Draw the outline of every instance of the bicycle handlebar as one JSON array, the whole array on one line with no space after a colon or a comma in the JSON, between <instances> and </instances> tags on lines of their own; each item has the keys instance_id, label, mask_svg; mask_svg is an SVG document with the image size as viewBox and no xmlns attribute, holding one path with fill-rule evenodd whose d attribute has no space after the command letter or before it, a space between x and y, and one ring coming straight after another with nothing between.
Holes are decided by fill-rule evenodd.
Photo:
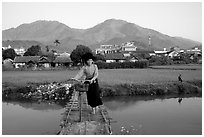
<instances>
[{"instance_id":1,"label":"bicycle handlebar","mask_svg":"<svg viewBox=\"0 0 204 137\"><path fill-rule=\"evenodd\" d=\"M69 81L73 81L77 82L76 85L77 83L82 84L90 84L91 80L80 80L72 78L67 80Z\"/></svg>"}]
</instances>

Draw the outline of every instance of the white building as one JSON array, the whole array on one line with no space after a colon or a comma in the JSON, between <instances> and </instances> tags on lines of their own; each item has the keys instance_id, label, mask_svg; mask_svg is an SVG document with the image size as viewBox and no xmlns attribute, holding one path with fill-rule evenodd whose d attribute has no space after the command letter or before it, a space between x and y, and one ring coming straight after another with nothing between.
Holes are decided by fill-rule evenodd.
<instances>
[{"instance_id":1,"label":"white building","mask_svg":"<svg viewBox=\"0 0 204 137\"><path fill-rule=\"evenodd\" d=\"M199 47L195 47L191 49L186 50L188 51L193 52L201 52L201 49L197 48Z\"/></svg>"},{"instance_id":2,"label":"white building","mask_svg":"<svg viewBox=\"0 0 204 137\"><path fill-rule=\"evenodd\" d=\"M17 49L17 48L14 49L16 53L17 54L23 56L23 54L27 51L22 47L20 48Z\"/></svg>"},{"instance_id":3,"label":"white building","mask_svg":"<svg viewBox=\"0 0 204 137\"><path fill-rule=\"evenodd\" d=\"M64 53L59 53L59 56L68 57L70 57L70 54L66 52L62 52Z\"/></svg>"},{"instance_id":4,"label":"white building","mask_svg":"<svg viewBox=\"0 0 204 137\"><path fill-rule=\"evenodd\" d=\"M120 46L116 45L101 45L100 48L96 49L95 52L97 54L105 54L116 53L120 48Z\"/></svg>"},{"instance_id":5,"label":"white building","mask_svg":"<svg viewBox=\"0 0 204 137\"><path fill-rule=\"evenodd\" d=\"M134 44L134 42L125 42L127 43L123 43L122 46L122 51L131 51L129 52L133 51L136 51L137 48Z\"/></svg>"},{"instance_id":6,"label":"white building","mask_svg":"<svg viewBox=\"0 0 204 137\"><path fill-rule=\"evenodd\" d=\"M3 50L10 49L11 47L9 44L8 47L3 47L2 46Z\"/></svg>"}]
</instances>

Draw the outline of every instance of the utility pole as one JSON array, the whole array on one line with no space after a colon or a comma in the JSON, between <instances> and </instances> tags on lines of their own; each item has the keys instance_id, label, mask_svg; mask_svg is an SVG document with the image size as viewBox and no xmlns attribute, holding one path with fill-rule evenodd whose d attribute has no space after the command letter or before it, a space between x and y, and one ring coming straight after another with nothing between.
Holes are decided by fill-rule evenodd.
<instances>
[{"instance_id":1,"label":"utility pole","mask_svg":"<svg viewBox=\"0 0 204 137\"><path fill-rule=\"evenodd\" d=\"M149 31L148 35L149 47L151 46L151 33Z\"/></svg>"}]
</instances>

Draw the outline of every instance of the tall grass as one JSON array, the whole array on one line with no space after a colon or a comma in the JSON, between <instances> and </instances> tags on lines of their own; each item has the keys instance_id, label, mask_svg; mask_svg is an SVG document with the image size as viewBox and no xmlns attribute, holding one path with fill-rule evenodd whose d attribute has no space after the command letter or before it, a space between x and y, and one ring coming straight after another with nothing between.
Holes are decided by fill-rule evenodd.
<instances>
[{"instance_id":1,"label":"tall grass","mask_svg":"<svg viewBox=\"0 0 204 137\"><path fill-rule=\"evenodd\" d=\"M114 85L112 84L131 83L147 83L162 82L175 81L179 80L177 78L179 74L181 74L184 81L202 80L202 70L182 70L160 69L100 69L99 72L99 83L100 85L107 84ZM23 84L30 83L28 82L37 83L54 82L54 81L58 82L62 82L76 75L78 71L79 70L65 70L61 71L3 71L2 74L2 83L6 83Z\"/></svg>"}]
</instances>

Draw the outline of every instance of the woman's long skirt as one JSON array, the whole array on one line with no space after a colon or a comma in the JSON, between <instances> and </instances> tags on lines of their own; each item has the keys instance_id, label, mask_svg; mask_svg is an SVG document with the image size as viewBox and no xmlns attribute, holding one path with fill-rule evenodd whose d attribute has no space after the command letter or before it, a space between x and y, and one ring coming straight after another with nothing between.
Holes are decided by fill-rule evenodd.
<instances>
[{"instance_id":1,"label":"woman's long skirt","mask_svg":"<svg viewBox=\"0 0 204 137\"><path fill-rule=\"evenodd\" d=\"M91 83L89 86L87 93L87 97L88 105L92 106L90 107L95 107L103 104L101 98L100 97L99 86L98 81L96 78L95 82Z\"/></svg>"}]
</instances>

